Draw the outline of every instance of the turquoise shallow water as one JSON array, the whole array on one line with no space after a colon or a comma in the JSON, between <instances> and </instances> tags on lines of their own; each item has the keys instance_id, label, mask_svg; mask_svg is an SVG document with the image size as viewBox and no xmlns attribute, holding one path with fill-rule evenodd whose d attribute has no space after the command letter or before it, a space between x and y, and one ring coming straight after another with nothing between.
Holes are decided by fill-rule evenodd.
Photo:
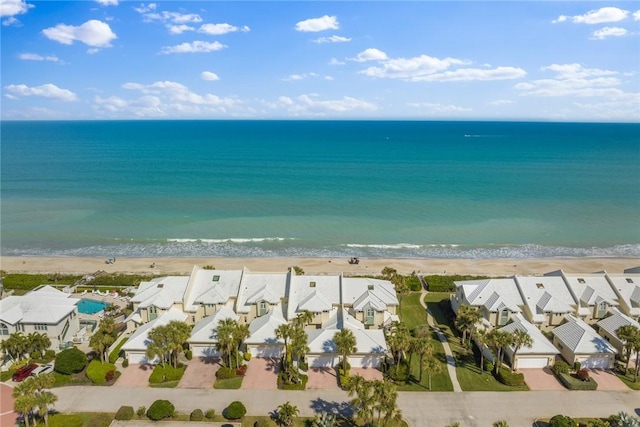
<instances>
[{"instance_id":1,"label":"turquoise shallow water","mask_svg":"<svg viewBox=\"0 0 640 427\"><path fill-rule=\"evenodd\" d=\"M640 256L640 124L476 122L310 121L106 121L102 122L2 122L1 173L1 248L4 255L167 256L337 256L510 258L572 256Z\"/></svg>"}]
</instances>

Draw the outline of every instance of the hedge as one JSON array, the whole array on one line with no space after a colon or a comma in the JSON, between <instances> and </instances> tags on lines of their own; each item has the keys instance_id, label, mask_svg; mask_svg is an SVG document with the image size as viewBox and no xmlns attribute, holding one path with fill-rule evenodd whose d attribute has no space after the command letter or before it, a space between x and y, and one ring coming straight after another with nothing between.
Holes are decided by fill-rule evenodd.
<instances>
[{"instance_id":1,"label":"hedge","mask_svg":"<svg viewBox=\"0 0 640 427\"><path fill-rule=\"evenodd\" d=\"M86 376L95 384L104 384L107 379L107 374L111 371L115 372L116 368L114 364L108 363L102 363L98 360L94 358L89 364L86 371Z\"/></svg>"},{"instance_id":2,"label":"hedge","mask_svg":"<svg viewBox=\"0 0 640 427\"><path fill-rule=\"evenodd\" d=\"M566 362L562 361L557 361L551 368L552 372L557 375L562 374L568 374L570 369L568 364Z\"/></svg>"},{"instance_id":3,"label":"hedge","mask_svg":"<svg viewBox=\"0 0 640 427\"><path fill-rule=\"evenodd\" d=\"M597 382L593 378L583 381L573 377L569 374L562 373L556 376L559 380L567 389L572 390L597 390Z\"/></svg>"},{"instance_id":4,"label":"hedge","mask_svg":"<svg viewBox=\"0 0 640 427\"><path fill-rule=\"evenodd\" d=\"M406 282L405 282L408 288L412 291L421 291L422 289L422 285L418 277L416 276L406 276Z\"/></svg>"},{"instance_id":5,"label":"hedge","mask_svg":"<svg viewBox=\"0 0 640 427\"><path fill-rule=\"evenodd\" d=\"M424 276L425 282L426 280L428 290L431 292L455 292L455 281L476 280L486 279L489 277L483 276L457 275L446 276L436 275L431 275L427 276Z\"/></svg>"},{"instance_id":6,"label":"hedge","mask_svg":"<svg viewBox=\"0 0 640 427\"><path fill-rule=\"evenodd\" d=\"M204 414L202 410L200 409L196 409L192 411L190 415L190 421L203 421L204 417Z\"/></svg>"},{"instance_id":7,"label":"hedge","mask_svg":"<svg viewBox=\"0 0 640 427\"><path fill-rule=\"evenodd\" d=\"M345 371L341 368L338 369L339 374L338 378L340 387L344 390L348 387L350 380L350 378L349 371L343 372Z\"/></svg>"},{"instance_id":8,"label":"hedge","mask_svg":"<svg viewBox=\"0 0 640 427\"><path fill-rule=\"evenodd\" d=\"M163 419L168 418L173 416L175 412L175 407L170 401L166 400L155 400L152 404L147 411L147 417L154 421L158 421Z\"/></svg>"},{"instance_id":9,"label":"hedge","mask_svg":"<svg viewBox=\"0 0 640 427\"><path fill-rule=\"evenodd\" d=\"M87 357L83 352L75 347L72 347L59 353L55 359L54 370L62 374L68 375L80 372L84 369L87 364Z\"/></svg>"},{"instance_id":10,"label":"hedge","mask_svg":"<svg viewBox=\"0 0 640 427\"><path fill-rule=\"evenodd\" d=\"M225 418L233 420L242 418L246 413L246 408L243 403L238 401L233 401L228 407L224 409L223 414Z\"/></svg>"},{"instance_id":11,"label":"hedge","mask_svg":"<svg viewBox=\"0 0 640 427\"><path fill-rule=\"evenodd\" d=\"M134 410L132 406L121 406L118 410L116 414L114 419L117 420L123 420L127 421L132 419L134 415Z\"/></svg>"},{"instance_id":12,"label":"hedge","mask_svg":"<svg viewBox=\"0 0 640 427\"><path fill-rule=\"evenodd\" d=\"M562 415L556 415L550 419L549 426L552 427L575 427L579 424L578 423L570 417Z\"/></svg>"},{"instance_id":13,"label":"hedge","mask_svg":"<svg viewBox=\"0 0 640 427\"><path fill-rule=\"evenodd\" d=\"M111 363L115 363L119 357L121 350L122 346L125 344L128 339L128 336L121 341L120 342L109 355L109 362Z\"/></svg>"},{"instance_id":14,"label":"hedge","mask_svg":"<svg viewBox=\"0 0 640 427\"><path fill-rule=\"evenodd\" d=\"M173 366L167 365L163 368L162 365L156 365L152 373L149 378L149 382L153 384L158 384L163 382L179 380L182 378L185 368L184 366L178 365L178 368L174 368Z\"/></svg>"},{"instance_id":15,"label":"hedge","mask_svg":"<svg viewBox=\"0 0 640 427\"><path fill-rule=\"evenodd\" d=\"M236 369L234 369L226 367L220 367L216 373L216 378L219 379L230 379L236 377Z\"/></svg>"},{"instance_id":16,"label":"hedge","mask_svg":"<svg viewBox=\"0 0 640 427\"><path fill-rule=\"evenodd\" d=\"M505 368L501 368L496 375L496 379L503 384L510 386L520 386L524 384L524 375L521 373L512 373L509 369Z\"/></svg>"}]
</instances>

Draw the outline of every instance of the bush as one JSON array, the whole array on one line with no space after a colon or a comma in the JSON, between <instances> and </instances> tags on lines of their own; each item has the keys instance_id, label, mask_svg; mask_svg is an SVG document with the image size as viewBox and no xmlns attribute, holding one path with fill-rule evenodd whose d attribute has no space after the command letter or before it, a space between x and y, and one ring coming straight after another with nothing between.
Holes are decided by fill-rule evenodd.
<instances>
[{"instance_id":1,"label":"bush","mask_svg":"<svg viewBox=\"0 0 640 427\"><path fill-rule=\"evenodd\" d=\"M556 416L552 417L549 423L549 427L576 427L578 424L571 418L567 416L561 415L554 415Z\"/></svg>"},{"instance_id":2,"label":"bush","mask_svg":"<svg viewBox=\"0 0 640 427\"><path fill-rule=\"evenodd\" d=\"M115 416L115 420L130 420L133 418L134 414L134 410L132 406L121 406L118 410Z\"/></svg>"},{"instance_id":3,"label":"bush","mask_svg":"<svg viewBox=\"0 0 640 427\"><path fill-rule=\"evenodd\" d=\"M483 365L484 371L491 372L492 372L494 368L494 364L490 361L486 359L484 359L484 367Z\"/></svg>"},{"instance_id":4,"label":"bush","mask_svg":"<svg viewBox=\"0 0 640 427\"><path fill-rule=\"evenodd\" d=\"M342 369L339 369L339 378L338 376L339 382L339 386L344 390L346 390L349 384L350 380L350 376L348 370L345 374Z\"/></svg>"},{"instance_id":5,"label":"bush","mask_svg":"<svg viewBox=\"0 0 640 427\"><path fill-rule=\"evenodd\" d=\"M237 376L243 376L246 374L247 366L248 365L242 365L236 369L235 372Z\"/></svg>"},{"instance_id":6,"label":"bush","mask_svg":"<svg viewBox=\"0 0 640 427\"><path fill-rule=\"evenodd\" d=\"M243 357L245 361L250 361L252 356L252 354L248 351L244 353Z\"/></svg>"},{"instance_id":7,"label":"bush","mask_svg":"<svg viewBox=\"0 0 640 427\"><path fill-rule=\"evenodd\" d=\"M428 290L431 292L455 292L455 281L476 280L485 279L489 277L481 276L457 275L446 276L436 275L431 275L427 276L424 276L424 280L426 281Z\"/></svg>"},{"instance_id":8,"label":"bush","mask_svg":"<svg viewBox=\"0 0 640 427\"><path fill-rule=\"evenodd\" d=\"M179 380L182 376L184 372L184 366L179 366L178 369L166 364L163 369L162 365L156 365L149 379L149 383L156 384L164 382L173 381Z\"/></svg>"},{"instance_id":9,"label":"bush","mask_svg":"<svg viewBox=\"0 0 640 427\"><path fill-rule=\"evenodd\" d=\"M389 368L388 374L391 379L396 382L407 382L409 378L409 368L407 363L404 361L399 364L394 365Z\"/></svg>"},{"instance_id":10,"label":"bush","mask_svg":"<svg viewBox=\"0 0 640 427\"><path fill-rule=\"evenodd\" d=\"M505 368L501 368L496 375L496 379L503 384L510 386L520 386L524 384L524 375L521 373L512 373L509 369Z\"/></svg>"},{"instance_id":11,"label":"bush","mask_svg":"<svg viewBox=\"0 0 640 427\"><path fill-rule=\"evenodd\" d=\"M570 369L569 370L569 366L566 362L562 361L557 361L551 368L552 372L557 375L564 374L568 374Z\"/></svg>"},{"instance_id":12,"label":"bush","mask_svg":"<svg viewBox=\"0 0 640 427\"><path fill-rule=\"evenodd\" d=\"M203 421L204 417L203 411L200 409L196 409L192 411L190 415L190 421Z\"/></svg>"},{"instance_id":13,"label":"bush","mask_svg":"<svg viewBox=\"0 0 640 427\"><path fill-rule=\"evenodd\" d=\"M583 381L573 377L568 374L562 373L556 376L562 384L569 390L597 390L597 385L596 381L591 378L586 379L588 380Z\"/></svg>"},{"instance_id":14,"label":"bush","mask_svg":"<svg viewBox=\"0 0 640 427\"><path fill-rule=\"evenodd\" d=\"M220 367L216 373L216 378L219 379L228 379L236 377L236 370L231 368L225 367Z\"/></svg>"},{"instance_id":15,"label":"bush","mask_svg":"<svg viewBox=\"0 0 640 427\"><path fill-rule=\"evenodd\" d=\"M233 420L242 418L246 413L246 409L243 403L238 401L233 401L228 407L224 409L223 414L225 418Z\"/></svg>"},{"instance_id":16,"label":"bush","mask_svg":"<svg viewBox=\"0 0 640 427\"><path fill-rule=\"evenodd\" d=\"M215 410L213 409L208 409L205 413L205 417L210 420L214 418L215 416Z\"/></svg>"},{"instance_id":17,"label":"bush","mask_svg":"<svg viewBox=\"0 0 640 427\"><path fill-rule=\"evenodd\" d=\"M408 288L412 291L421 291L422 289L422 285L418 277L416 276L405 276L406 278L406 282L405 282Z\"/></svg>"},{"instance_id":18,"label":"bush","mask_svg":"<svg viewBox=\"0 0 640 427\"><path fill-rule=\"evenodd\" d=\"M108 382L113 380L115 376L115 372L114 370L110 370L106 372L105 377L105 381Z\"/></svg>"},{"instance_id":19,"label":"bush","mask_svg":"<svg viewBox=\"0 0 640 427\"><path fill-rule=\"evenodd\" d=\"M187 349L188 350L184 350L184 354L186 359L188 360L192 360L193 355L191 350Z\"/></svg>"},{"instance_id":20,"label":"bush","mask_svg":"<svg viewBox=\"0 0 640 427\"><path fill-rule=\"evenodd\" d=\"M75 347L72 347L59 353L55 359L54 370L62 374L68 375L80 372L87 366L87 357L83 352Z\"/></svg>"},{"instance_id":21,"label":"bush","mask_svg":"<svg viewBox=\"0 0 640 427\"><path fill-rule=\"evenodd\" d=\"M123 368L125 368L129 366L129 362L127 358L125 358L122 363Z\"/></svg>"},{"instance_id":22,"label":"bush","mask_svg":"<svg viewBox=\"0 0 640 427\"><path fill-rule=\"evenodd\" d=\"M42 359L43 359L43 363L48 363L55 359L56 354L54 350L48 349L50 350L46 350Z\"/></svg>"},{"instance_id":23,"label":"bush","mask_svg":"<svg viewBox=\"0 0 640 427\"><path fill-rule=\"evenodd\" d=\"M587 369L579 369L576 373L576 377L582 381L585 381L589 379L589 373Z\"/></svg>"},{"instance_id":24,"label":"bush","mask_svg":"<svg viewBox=\"0 0 640 427\"><path fill-rule=\"evenodd\" d=\"M148 418L154 421L158 421L163 419L168 418L173 416L175 412L175 407L170 401L166 400L157 400L152 403L146 414Z\"/></svg>"},{"instance_id":25,"label":"bush","mask_svg":"<svg viewBox=\"0 0 640 427\"><path fill-rule=\"evenodd\" d=\"M95 384L102 384L113 379L115 375L115 365L108 363L102 363L97 359L93 359L89 364L86 370L86 376ZM110 378L106 377L110 374Z\"/></svg>"},{"instance_id":26,"label":"bush","mask_svg":"<svg viewBox=\"0 0 640 427\"><path fill-rule=\"evenodd\" d=\"M144 416L146 413L146 408L145 406L141 406L137 409L136 414L139 418L140 417Z\"/></svg>"},{"instance_id":27,"label":"bush","mask_svg":"<svg viewBox=\"0 0 640 427\"><path fill-rule=\"evenodd\" d=\"M116 347L109 355L109 362L111 363L115 363L119 357L120 355L122 346L125 344L128 339L129 338L124 338L124 339L120 341Z\"/></svg>"},{"instance_id":28,"label":"bush","mask_svg":"<svg viewBox=\"0 0 640 427\"><path fill-rule=\"evenodd\" d=\"M581 370L581 362L577 361L575 361L574 364L573 368L575 372L577 372Z\"/></svg>"}]
</instances>

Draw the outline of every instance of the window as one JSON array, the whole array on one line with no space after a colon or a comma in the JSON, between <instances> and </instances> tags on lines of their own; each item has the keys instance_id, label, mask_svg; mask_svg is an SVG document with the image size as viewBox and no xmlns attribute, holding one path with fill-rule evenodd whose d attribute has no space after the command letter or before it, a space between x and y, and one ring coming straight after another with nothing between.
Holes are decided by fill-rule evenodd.
<instances>
[{"instance_id":1,"label":"window","mask_svg":"<svg viewBox=\"0 0 640 427\"><path fill-rule=\"evenodd\" d=\"M148 309L148 312L149 320L153 320L157 318L157 310L155 306L151 305Z\"/></svg>"},{"instance_id":2,"label":"window","mask_svg":"<svg viewBox=\"0 0 640 427\"><path fill-rule=\"evenodd\" d=\"M499 324L502 325L506 325L507 321L508 323L509 315L509 311L507 310L502 310L500 313L500 317Z\"/></svg>"},{"instance_id":3,"label":"window","mask_svg":"<svg viewBox=\"0 0 640 427\"><path fill-rule=\"evenodd\" d=\"M578 283L582 284L586 283L585 280L586 279L580 278L577 279Z\"/></svg>"},{"instance_id":4,"label":"window","mask_svg":"<svg viewBox=\"0 0 640 427\"><path fill-rule=\"evenodd\" d=\"M157 288L161 289L161 287L162 289L164 285L165 284L161 283L157 285Z\"/></svg>"},{"instance_id":5,"label":"window","mask_svg":"<svg viewBox=\"0 0 640 427\"><path fill-rule=\"evenodd\" d=\"M10 335L9 330L7 325L3 323L0 323L0 336L6 336Z\"/></svg>"},{"instance_id":6,"label":"window","mask_svg":"<svg viewBox=\"0 0 640 427\"><path fill-rule=\"evenodd\" d=\"M309 285L311 288L315 288L316 287L316 283L315 281L311 281L309 284Z\"/></svg>"},{"instance_id":7,"label":"window","mask_svg":"<svg viewBox=\"0 0 640 427\"><path fill-rule=\"evenodd\" d=\"M600 318L604 317L606 313L607 309L607 305L605 302L601 302L603 303L598 304L597 309L597 317Z\"/></svg>"},{"instance_id":8,"label":"window","mask_svg":"<svg viewBox=\"0 0 640 427\"><path fill-rule=\"evenodd\" d=\"M212 277L212 281L217 282L220 280L220 275L215 275Z\"/></svg>"},{"instance_id":9,"label":"window","mask_svg":"<svg viewBox=\"0 0 640 427\"><path fill-rule=\"evenodd\" d=\"M195 323L196 319L195 320L195 315L192 315L192 323Z\"/></svg>"},{"instance_id":10,"label":"window","mask_svg":"<svg viewBox=\"0 0 640 427\"><path fill-rule=\"evenodd\" d=\"M629 283L634 283L633 279L629 278L626 278L626 282Z\"/></svg>"},{"instance_id":11,"label":"window","mask_svg":"<svg viewBox=\"0 0 640 427\"><path fill-rule=\"evenodd\" d=\"M37 331L47 331L48 329L48 328L47 324L37 323L35 324L34 325L34 329Z\"/></svg>"},{"instance_id":12,"label":"window","mask_svg":"<svg viewBox=\"0 0 640 427\"><path fill-rule=\"evenodd\" d=\"M261 301L259 304L259 306L258 315L261 316L267 313L268 308L267 307L267 302L265 301Z\"/></svg>"},{"instance_id":13,"label":"window","mask_svg":"<svg viewBox=\"0 0 640 427\"><path fill-rule=\"evenodd\" d=\"M374 285L370 284L368 286L368 290L372 290L374 289Z\"/></svg>"},{"instance_id":14,"label":"window","mask_svg":"<svg viewBox=\"0 0 640 427\"><path fill-rule=\"evenodd\" d=\"M374 324L375 312L372 308L369 308L366 310L366 314L365 323L368 324Z\"/></svg>"},{"instance_id":15,"label":"window","mask_svg":"<svg viewBox=\"0 0 640 427\"><path fill-rule=\"evenodd\" d=\"M543 283L536 283L536 287L539 289L544 289L544 287Z\"/></svg>"}]
</instances>

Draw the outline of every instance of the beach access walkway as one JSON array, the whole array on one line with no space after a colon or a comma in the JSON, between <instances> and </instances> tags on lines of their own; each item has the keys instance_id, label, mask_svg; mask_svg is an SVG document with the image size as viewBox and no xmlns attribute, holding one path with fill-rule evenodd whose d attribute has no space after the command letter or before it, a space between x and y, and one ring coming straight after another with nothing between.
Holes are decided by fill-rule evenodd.
<instances>
[{"instance_id":1,"label":"beach access walkway","mask_svg":"<svg viewBox=\"0 0 640 427\"><path fill-rule=\"evenodd\" d=\"M454 392L463 392L457 378L456 369L456 362L447 339L444 334L438 326L436 326L432 315L429 311L424 300L428 292L424 287L424 284L421 278L422 287L420 299L420 304L423 306L427 313L427 320L429 325L436 333L443 346L447 363L447 370L452 383Z\"/></svg>"}]
</instances>

